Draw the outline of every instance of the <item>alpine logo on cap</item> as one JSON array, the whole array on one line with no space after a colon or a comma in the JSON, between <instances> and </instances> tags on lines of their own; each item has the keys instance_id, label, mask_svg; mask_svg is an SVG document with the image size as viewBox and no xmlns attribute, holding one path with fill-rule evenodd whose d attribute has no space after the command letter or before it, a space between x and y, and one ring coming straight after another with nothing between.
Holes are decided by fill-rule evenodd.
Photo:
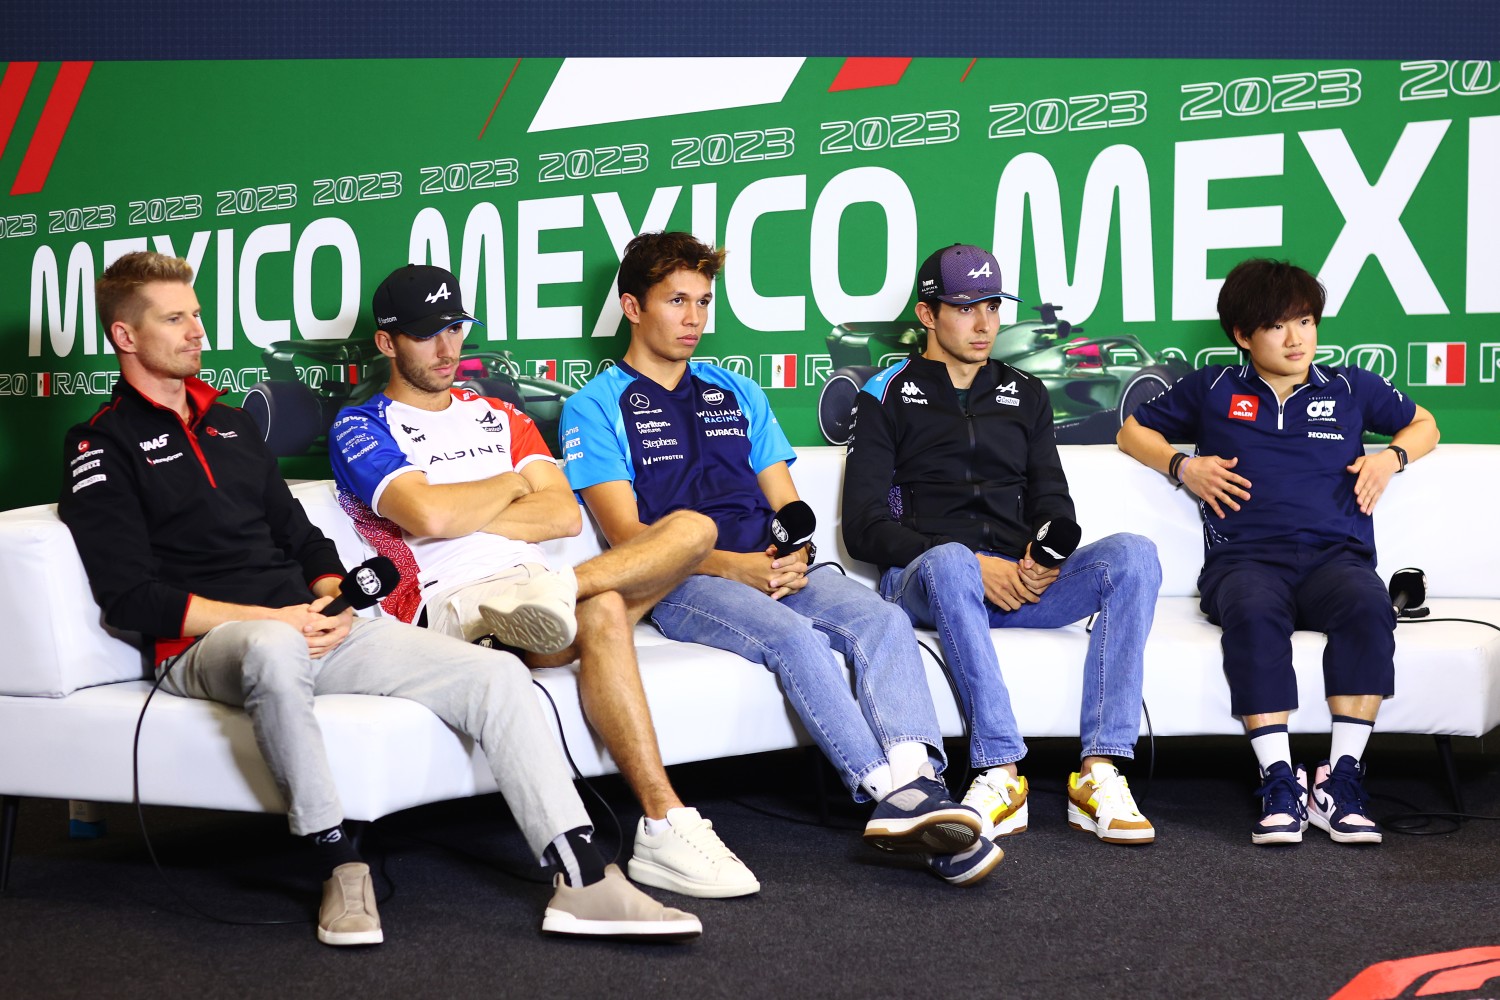
<instances>
[{"instance_id":1,"label":"alpine logo on cap","mask_svg":"<svg viewBox=\"0 0 1500 1000\"><path fill-rule=\"evenodd\" d=\"M992 277L992 272L989 262L985 261L979 268L973 269L968 272L969 278L988 277Z\"/></svg>"},{"instance_id":2,"label":"alpine logo on cap","mask_svg":"<svg viewBox=\"0 0 1500 1000\"><path fill-rule=\"evenodd\" d=\"M440 299L447 300L450 296L450 292L448 291L446 282L443 282L437 290L425 298L426 303L433 303Z\"/></svg>"}]
</instances>

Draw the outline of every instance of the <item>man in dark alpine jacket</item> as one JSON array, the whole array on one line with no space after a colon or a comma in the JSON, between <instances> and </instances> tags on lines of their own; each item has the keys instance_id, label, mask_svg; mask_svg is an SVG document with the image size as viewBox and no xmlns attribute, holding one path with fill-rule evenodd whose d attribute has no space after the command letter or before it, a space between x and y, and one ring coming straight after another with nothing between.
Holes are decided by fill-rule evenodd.
<instances>
[{"instance_id":1,"label":"man in dark alpine jacket","mask_svg":"<svg viewBox=\"0 0 1500 1000\"><path fill-rule=\"evenodd\" d=\"M1018 775L1018 762L1027 752L1014 718L990 629L1009 627L1058 628L1098 614L1088 640L1080 718L1083 762L1068 782L1068 822L1108 843L1142 844L1154 841L1154 828L1140 813L1114 759L1131 759L1139 728L1144 645L1152 620L1161 575L1153 543L1140 535L1116 534L1068 551L1041 552L1078 528L1057 450L1050 401L1040 380L988 356L999 326L1001 283L998 261L975 246L955 245L932 254L919 271L917 315L928 332L924 351L878 373L859 393L843 492L843 536L851 555L882 566L881 591L920 627L936 628L949 672L954 677L967 717L976 777L963 802L982 813L990 837L1021 833L1028 826L1027 781ZM1054 669L1054 664L1027 664L1028 669Z\"/></svg>"}]
</instances>

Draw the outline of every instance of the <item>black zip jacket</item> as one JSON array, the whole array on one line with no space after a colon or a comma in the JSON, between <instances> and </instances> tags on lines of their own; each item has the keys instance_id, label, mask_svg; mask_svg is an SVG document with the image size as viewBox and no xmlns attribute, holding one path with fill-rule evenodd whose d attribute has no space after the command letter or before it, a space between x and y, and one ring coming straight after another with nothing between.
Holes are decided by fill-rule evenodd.
<instances>
[{"instance_id":1,"label":"black zip jacket","mask_svg":"<svg viewBox=\"0 0 1500 1000\"><path fill-rule=\"evenodd\" d=\"M109 625L157 638L158 659L190 644L182 629L191 595L250 606L279 607L312 601L311 583L344 572L335 547L310 521L289 490L253 421L241 410L214 402L219 392L195 377L186 381L193 419L186 424L177 413L150 400L121 378L112 397L88 422L74 426L67 434L59 514L72 533L96 599Z\"/></svg>"},{"instance_id":2,"label":"black zip jacket","mask_svg":"<svg viewBox=\"0 0 1500 1000\"><path fill-rule=\"evenodd\" d=\"M847 452L842 507L842 535L850 555L882 567L905 566L931 547L955 540L974 550L1021 557L1037 526L1056 516L1075 517L1057 450L1050 400L1041 381L1007 364L991 360L977 373L963 409L944 364L914 356L877 374L857 395L855 427Z\"/></svg>"}]
</instances>

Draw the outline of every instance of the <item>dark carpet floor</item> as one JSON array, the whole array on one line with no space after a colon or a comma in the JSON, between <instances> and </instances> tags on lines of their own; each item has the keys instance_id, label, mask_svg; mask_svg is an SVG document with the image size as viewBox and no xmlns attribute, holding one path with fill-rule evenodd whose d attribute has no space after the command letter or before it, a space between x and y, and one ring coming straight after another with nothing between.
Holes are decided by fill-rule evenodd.
<instances>
[{"instance_id":1,"label":"dark carpet floor","mask_svg":"<svg viewBox=\"0 0 1500 1000\"><path fill-rule=\"evenodd\" d=\"M1329 997L1375 962L1500 943L1500 824L1473 820L1447 836L1388 835L1380 848L1339 846L1315 829L1296 847L1254 848L1248 841L1253 760L1243 740L1159 740L1153 776L1144 744L1131 783L1159 834L1155 846L1107 846L1066 826L1063 781L1075 758L1062 740L1037 743L1024 768L1034 784L1030 831L1004 842L1007 858L988 881L969 890L946 886L913 861L868 851L856 835L865 810L829 798L829 826L819 826L816 772L804 752L775 754L673 769L679 792L703 810L764 884L759 896L716 902L655 894L702 917L706 934L693 944L648 946L542 938L537 927L550 888L511 873L537 875L499 797L425 807L382 820L364 834L368 855L385 860L384 946L337 950L318 945L308 919L316 902L316 879L278 817L157 808L146 811L153 842L173 881L192 903L223 916L304 921L280 926L229 926L192 916L156 875L129 806L105 806L109 836L97 841L69 840L64 802L24 800L8 893L0 902L0 996L8 997L613 997L1104 997L1108 998ZM1431 739L1378 735L1368 755L1377 816L1404 809L1391 795L1422 809L1450 810ZM1500 759L1473 740L1454 741L1468 810L1500 815ZM1500 964L1493 980L1471 970L1464 990L1423 994L1445 1000L1500 995ZM618 778L594 783L632 830L636 815ZM1326 739L1295 738L1302 760L1326 754ZM1405 991L1361 992L1358 997L1418 995L1420 980ZM615 839L604 819L600 839Z\"/></svg>"}]
</instances>

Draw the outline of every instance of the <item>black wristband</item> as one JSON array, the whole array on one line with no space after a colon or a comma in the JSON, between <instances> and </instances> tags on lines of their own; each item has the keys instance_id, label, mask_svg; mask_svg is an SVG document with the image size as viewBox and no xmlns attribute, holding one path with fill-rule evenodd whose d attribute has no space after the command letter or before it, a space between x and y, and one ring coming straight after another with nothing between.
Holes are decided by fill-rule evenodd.
<instances>
[{"instance_id":1,"label":"black wristband","mask_svg":"<svg viewBox=\"0 0 1500 1000\"><path fill-rule=\"evenodd\" d=\"M1407 452L1400 446L1390 444L1386 450L1394 451L1397 455L1400 463L1397 473L1403 472L1406 470L1409 460Z\"/></svg>"},{"instance_id":2,"label":"black wristband","mask_svg":"<svg viewBox=\"0 0 1500 1000\"><path fill-rule=\"evenodd\" d=\"M1186 460L1188 456L1181 452L1176 452L1169 463L1168 476L1172 480L1178 485L1182 485L1182 480L1178 477L1178 472L1182 463Z\"/></svg>"}]
</instances>

